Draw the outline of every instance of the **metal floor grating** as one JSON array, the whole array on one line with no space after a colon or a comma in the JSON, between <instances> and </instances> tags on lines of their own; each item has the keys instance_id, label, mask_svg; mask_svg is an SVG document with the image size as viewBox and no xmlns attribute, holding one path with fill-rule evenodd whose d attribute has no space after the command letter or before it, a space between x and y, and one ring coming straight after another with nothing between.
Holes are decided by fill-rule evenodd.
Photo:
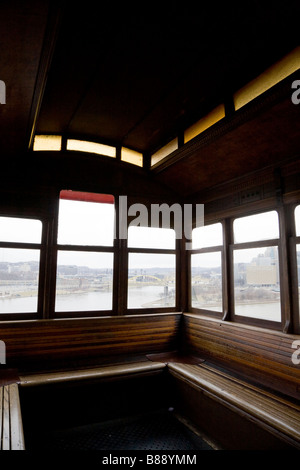
<instances>
[{"instance_id":1,"label":"metal floor grating","mask_svg":"<svg viewBox=\"0 0 300 470\"><path fill-rule=\"evenodd\" d=\"M212 449L207 442L193 432L177 419L171 411L160 411L155 413L134 417L127 419L121 419L103 423L92 424L69 429L52 432L46 436L40 436L42 442L36 443L40 449L47 450L149 450L210 450Z\"/></svg>"}]
</instances>

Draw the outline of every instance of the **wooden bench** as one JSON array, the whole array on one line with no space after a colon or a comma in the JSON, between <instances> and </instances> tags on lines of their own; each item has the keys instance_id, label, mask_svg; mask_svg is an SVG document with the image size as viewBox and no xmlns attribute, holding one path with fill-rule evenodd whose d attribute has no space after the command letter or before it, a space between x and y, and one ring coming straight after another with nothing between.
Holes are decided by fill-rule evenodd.
<instances>
[{"instance_id":1,"label":"wooden bench","mask_svg":"<svg viewBox=\"0 0 300 470\"><path fill-rule=\"evenodd\" d=\"M292 448L300 449L300 406L291 401L252 385L213 367L207 365L204 363L197 365L187 364L169 363L168 366L169 373L178 381L183 382L198 392L196 396L200 400L203 395L228 408L236 414L260 427ZM191 412L197 413L198 403L195 401L195 394L191 409ZM227 433L234 433L234 426L231 429L227 429ZM188 397L184 393L179 397L185 399ZM217 416L211 418L218 420Z\"/></svg>"},{"instance_id":2,"label":"wooden bench","mask_svg":"<svg viewBox=\"0 0 300 470\"><path fill-rule=\"evenodd\" d=\"M156 361L145 361L132 363L109 365L93 368L64 371L56 371L44 373L27 374L19 376L19 384L6 385L0 388L0 423L1 449L24 449L24 441L18 387L33 387L51 384L96 380L117 380L123 377L136 377L147 374L151 376L166 371L171 381L175 381L176 385L172 390L176 396L178 387L182 384L195 392L191 395L182 392L179 398L183 407L190 406L190 416L186 416L192 420L199 412L203 421L223 420L222 414L218 415L218 405L230 410L233 416L240 416L242 420L254 424L291 448L300 449L300 406L292 401L286 399L243 381L227 373L209 365L205 361L197 365L192 361L190 365L185 357L185 362L173 362L171 355L169 360L160 362ZM199 404L204 396L214 403L207 416ZM233 424L228 434L234 433L234 417ZM199 423L196 419L195 424L202 426L203 422ZM237 425L236 432L240 434L240 429ZM171 403L174 396L170 396Z\"/></svg>"},{"instance_id":3,"label":"wooden bench","mask_svg":"<svg viewBox=\"0 0 300 470\"><path fill-rule=\"evenodd\" d=\"M18 386L17 382L12 384L6 385L0 387L0 450L25 450L24 440L23 429L21 413Z\"/></svg>"}]
</instances>

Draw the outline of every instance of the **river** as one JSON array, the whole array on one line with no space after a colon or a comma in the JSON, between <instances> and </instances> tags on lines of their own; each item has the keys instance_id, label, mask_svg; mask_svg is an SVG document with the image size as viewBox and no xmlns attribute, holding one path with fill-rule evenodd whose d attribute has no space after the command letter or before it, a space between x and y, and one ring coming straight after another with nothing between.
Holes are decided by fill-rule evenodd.
<instances>
[{"instance_id":1,"label":"river","mask_svg":"<svg viewBox=\"0 0 300 470\"><path fill-rule=\"evenodd\" d=\"M112 292L86 292L88 293L58 295L56 301L56 311L60 312L73 311L81 311L112 310ZM135 287L130 287L128 298L128 308L143 308L152 307L175 306L174 295L166 299L170 302L165 304L166 300L162 286L144 286L143 288ZM236 306L236 314L243 316L249 316L255 318L277 321L281 321L280 302L272 302L270 303L240 304ZM35 312L37 309L37 297L27 297L0 299L0 313L18 313Z\"/></svg>"}]
</instances>

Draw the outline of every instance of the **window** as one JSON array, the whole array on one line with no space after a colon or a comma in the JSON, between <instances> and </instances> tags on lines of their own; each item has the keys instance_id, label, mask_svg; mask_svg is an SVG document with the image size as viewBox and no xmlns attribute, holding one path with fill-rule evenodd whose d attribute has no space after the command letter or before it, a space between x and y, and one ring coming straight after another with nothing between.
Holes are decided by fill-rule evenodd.
<instances>
[{"instance_id":1,"label":"window","mask_svg":"<svg viewBox=\"0 0 300 470\"><path fill-rule=\"evenodd\" d=\"M58 245L55 312L80 312L103 311L112 309L113 295L114 229L115 220L114 197L109 195L68 191L62 191L60 195L58 227Z\"/></svg>"},{"instance_id":2,"label":"window","mask_svg":"<svg viewBox=\"0 0 300 470\"><path fill-rule=\"evenodd\" d=\"M176 307L176 264L175 241L175 231L171 229L140 227L131 226L128 230L128 300L127 304L129 309L148 309Z\"/></svg>"},{"instance_id":3,"label":"window","mask_svg":"<svg viewBox=\"0 0 300 470\"><path fill-rule=\"evenodd\" d=\"M37 313L38 309L38 295L40 275L40 259L42 228L41 220L9 217L0 217L0 315L7 314L16 314Z\"/></svg>"},{"instance_id":4,"label":"window","mask_svg":"<svg viewBox=\"0 0 300 470\"><path fill-rule=\"evenodd\" d=\"M212 126L225 117L225 108L223 104L217 107L201 119L185 130L184 135L184 143L186 143Z\"/></svg>"},{"instance_id":5,"label":"window","mask_svg":"<svg viewBox=\"0 0 300 470\"><path fill-rule=\"evenodd\" d=\"M170 154L174 151L178 149L178 138L175 138L167 144L158 150L158 151L151 155L151 166L153 166L161 161Z\"/></svg>"},{"instance_id":6,"label":"window","mask_svg":"<svg viewBox=\"0 0 300 470\"><path fill-rule=\"evenodd\" d=\"M223 309L222 266L222 254L223 240L222 223L217 223L209 225L195 228L192 233L191 273L191 307L193 308L222 313Z\"/></svg>"},{"instance_id":7,"label":"window","mask_svg":"<svg viewBox=\"0 0 300 470\"><path fill-rule=\"evenodd\" d=\"M121 149L121 160L128 163L134 164L134 165L142 167L143 165L143 154L133 150L123 147Z\"/></svg>"},{"instance_id":8,"label":"window","mask_svg":"<svg viewBox=\"0 0 300 470\"><path fill-rule=\"evenodd\" d=\"M265 71L260 75L234 94L234 99L235 109L237 110L245 105L269 89L294 72L299 69L300 63L300 49L298 46L290 53Z\"/></svg>"},{"instance_id":9,"label":"window","mask_svg":"<svg viewBox=\"0 0 300 470\"><path fill-rule=\"evenodd\" d=\"M33 150L36 151L60 151L61 149L62 137L58 135L36 135L34 139Z\"/></svg>"},{"instance_id":10,"label":"window","mask_svg":"<svg viewBox=\"0 0 300 470\"><path fill-rule=\"evenodd\" d=\"M234 220L233 227L234 242L233 249L234 306L234 314L243 317L248 317L277 322L281 322L280 270L279 272L279 226L278 213L275 211L272 211L240 218Z\"/></svg>"},{"instance_id":11,"label":"window","mask_svg":"<svg viewBox=\"0 0 300 470\"><path fill-rule=\"evenodd\" d=\"M85 141L73 139L68 139L67 142L67 147L66 145L67 150L79 151L98 154L99 155L111 157L113 158L116 157L116 148L114 147L98 143L89 141Z\"/></svg>"}]
</instances>

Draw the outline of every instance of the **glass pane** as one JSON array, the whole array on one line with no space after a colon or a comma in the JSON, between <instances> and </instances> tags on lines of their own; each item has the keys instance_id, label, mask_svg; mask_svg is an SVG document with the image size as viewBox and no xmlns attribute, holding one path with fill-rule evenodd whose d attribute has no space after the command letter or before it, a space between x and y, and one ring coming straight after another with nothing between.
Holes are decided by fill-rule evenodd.
<instances>
[{"instance_id":1,"label":"glass pane","mask_svg":"<svg viewBox=\"0 0 300 470\"><path fill-rule=\"evenodd\" d=\"M139 227L133 226L128 228L128 246L132 248L148 248L171 249L175 249L175 239L176 241L175 232L173 229L169 229L149 227Z\"/></svg>"},{"instance_id":2,"label":"glass pane","mask_svg":"<svg viewBox=\"0 0 300 470\"><path fill-rule=\"evenodd\" d=\"M33 313L37 312L38 300L39 266L40 250L12 249L0 248L0 313L22 313L29 312Z\"/></svg>"},{"instance_id":3,"label":"glass pane","mask_svg":"<svg viewBox=\"0 0 300 470\"><path fill-rule=\"evenodd\" d=\"M197 249L214 246L219 246L223 244L222 224L219 223L198 227L192 230L192 248Z\"/></svg>"},{"instance_id":4,"label":"glass pane","mask_svg":"<svg viewBox=\"0 0 300 470\"><path fill-rule=\"evenodd\" d=\"M41 243L42 225L40 220L31 219L27 219L8 217L0 217L0 241L10 242L37 243Z\"/></svg>"},{"instance_id":5,"label":"glass pane","mask_svg":"<svg viewBox=\"0 0 300 470\"><path fill-rule=\"evenodd\" d=\"M296 236L300 236L300 206L297 206L295 210L295 216L296 232Z\"/></svg>"},{"instance_id":6,"label":"glass pane","mask_svg":"<svg viewBox=\"0 0 300 470\"><path fill-rule=\"evenodd\" d=\"M58 236L58 243L63 244L105 246L112 246L114 238L114 218L115 212L113 204L107 204L103 203L69 200L61 199L59 205Z\"/></svg>"},{"instance_id":7,"label":"glass pane","mask_svg":"<svg viewBox=\"0 0 300 470\"><path fill-rule=\"evenodd\" d=\"M68 139L67 142L67 150L71 150L78 151L93 153L100 155L112 157L116 157L116 148L114 147L98 143L89 141L84 141L72 139Z\"/></svg>"},{"instance_id":8,"label":"glass pane","mask_svg":"<svg viewBox=\"0 0 300 470\"><path fill-rule=\"evenodd\" d=\"M274 64L257 77L244 86L243 88L237 91L234 95L234 100L235 110L237 110L257 97L273 86L278 83L298 69L300 65L299 49L298 47Z\"/></svg>"},{"instance_id":9,"label":"glass pane","mask_svg":"<svg viewBox=\"0 0 300 470\"><path fill-rule=\"evenodd\" d=\"M143 166L143 154L139 152L123 147L121 149L121 160L141 167Z\"/></svg>"},{"instance_id":10,"label":"glass pane","mask_svg":"<svg viewBox=\"0 0 300 470\"><path fill-rule=\"evenodd\" d=\"M36 135L34 139L33 150L36 151L60 151L61 149L62 136L50 135Z\"/></svg>"},{"instance_id":11,"label":"glass pane","mask_svg":"<svg viewBox=\"0 0 300 470\"><path fill-rule=\"evenodd\" d=\"M279 226L278 215L276 211L271 211L250 216L239 218L234 221L234 243L240 243L273 239L279 238Z\"/></svg>"},{"instance_id":12,"label":"glass pane","mask_svg":"<svg viewBox=\"0 0 300 470\"><path fill-rule=\"evenodd\" d=\"M178 138L176 138L170 142L156 152L151 156L151 166L152 166L159 162L174 151L178 149Z\"/></svg>"},{"instance_id":13,"label":"glass pane","mask_svg":"<svg viewBox=\"0 0 300 470\"><path fill-rule=\"evenodd\" d=\"M144 308L167 307L175 307L175 255L167 254L160 255L132 253L129 256L128 287L128 308Z\"/></svg>"},{"instance_id":14,"label":"glass pane","mask_svg":"<svg viewBox=\"0 0 300 470\"><path fill-rule=\"evenodd\" d=\"M214 109L201 119L195 123L190 127L184 131L184 143L186 143L195 137L200 134L220 120L225 117L225 108L223 103Z\"/></svg>"},{"instance_id":15,"label":"glass pane","mask_svg":"<svg viewBox=\"0 0 300 470\"><path fill-rule=\"evenodd\" d=\"M191 289L192 299L192 307L197 308L221 312L223 311L222 302L222 281L221 258L221 252L210 253L192 254L191 259L191 265L192 285Z\"/></svg>"},{"instance_id":16,"label":"glass pane","mask_svg":"<svg viewBox=\"0 0 300 470\"><path fill-rule=\"evenodd\" d=\"M234 251L234 284L235 306L235 313L239 315L275 321L281 321L280 288L279 271L278 248L275 246L264 248L254 248Z\"/></svg>"},{"instance_id":17,"label":"glass pane","mask_svg":"<svg viewBox=\"0 0 300 470\"><path fill-rule=\"evenodd\" d=\"M60 312L67 311L87 311L108 310L112 310L112 293L113 271L113 253L84 252L64 251L58 251L57 273L56 288L56 305L55 310Z\"/></svg>"}]
</instances>

